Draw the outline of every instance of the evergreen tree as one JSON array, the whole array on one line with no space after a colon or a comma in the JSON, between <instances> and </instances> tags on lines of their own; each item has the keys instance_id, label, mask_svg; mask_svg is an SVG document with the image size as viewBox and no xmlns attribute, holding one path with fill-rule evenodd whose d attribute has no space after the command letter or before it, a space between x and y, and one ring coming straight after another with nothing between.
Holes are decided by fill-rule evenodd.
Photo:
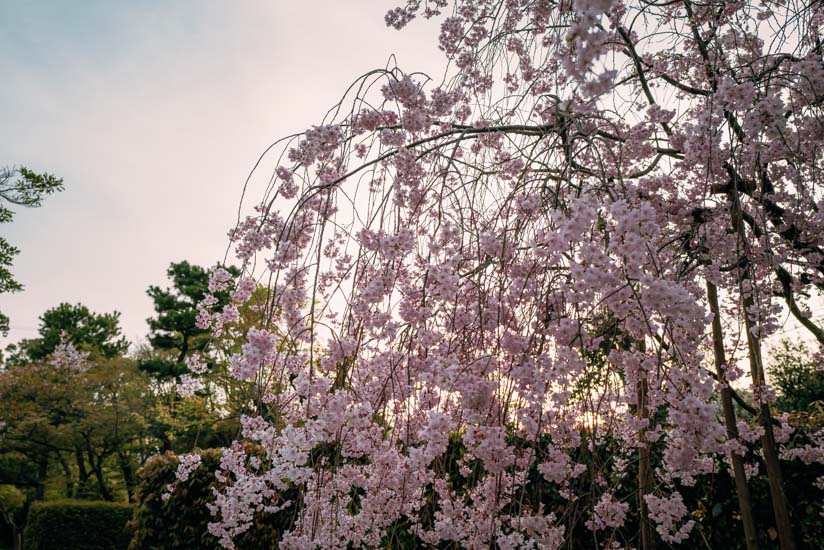
<instances>
[{"instance_id":1,"label":"evergreen tree","mask_svg":"<svg viewBox=\"0 0 824 550\"><path fill-rule=\"evenodd\" d=\"M93 312L83 304L62 303L56 307L50 309L40 316L39 338L22 340L19 344L10 346L6 350L9 356L6 360L6 365L13 365L41 361L50 355L64 339L79 350L107 358L122 356L128 349L129 343L122 334L119 323L120 313L116 311L102 314Z\"/></svg>"},{"instance_id":2,"label":"evergreen tree","mask_svg":"<svg viewBox=\"0 0 824 550\"><path fill-rule=\"evenodd\" d=\"M187 371L184 362L187 356L205 350L210 338L210 331L199 328L196 322L198 313L197 305L209 292L209 273L207 269L184 261L172 263L166 272L172 286L164 289L158 286L150 286L147 292L154 302L155 316L147 319L150 329L148 339L154 349L165 353L141 361L141 368L160 378L178 376ZM219 293L217 297L219 307L229 302L228 293ZM227 270L236 278L240 271L230 266Z\"/></svg>"}]
</instances>

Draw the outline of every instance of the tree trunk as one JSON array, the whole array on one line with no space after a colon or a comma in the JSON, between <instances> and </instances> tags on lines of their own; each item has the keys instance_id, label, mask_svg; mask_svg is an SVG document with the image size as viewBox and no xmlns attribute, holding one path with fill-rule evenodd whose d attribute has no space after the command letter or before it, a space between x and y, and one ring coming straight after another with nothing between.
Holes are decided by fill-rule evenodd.
<instances>
[{"instance_id":1,"label":"tree trunk","mask_svg":"<svg viewBox=\"0 0 824 550\"><path fill-rule=\"evenodd\" d=\"M75 448L75 454L76 462L78 467L79 483L81 489L85 484L88 479L88 473L86 469L85 462L82 452L81 448Z\"/></svg>"},{"instance_id":2,"label":"tree trunk","mask_svg":"<svg viewBox=\"0 0 824 550\"><path fill-rule=\"evenodd\" d=\"M777 446L774 434L771 412L767 403L760 403L758 420L765 432L761 440L776 525L779 535L780 546L782 550L792 550L796 548L792 525L789 514L788 505L784 489L783 475L778 456ZM744 302L745 312L745 325L749 350L749 359L753 384L757 387L763 386L765 382L759 342L757 337L751 333L752 323L746 312L753 302L751 298L745 298Z\"/></svg>"},{"instance_id":3,"label":"tree trunk","mask_svg":"<svg viewBox=\"0 0 824 550\"><path fill-rule=\"evenodd\" d=\"M113 496L107 486L105 480L101 467L94 467L94 471L98 485L99 490L102 498L107 501L112 501L114 500Z\"/></svg>"},{"instance_id":4,"label":"tree trunk","mask_svg":"<svg viewBox=\"0 0 824 550\"><path fill-rule=\"evenodd\" d=\"M161 431L157 438L161 441L162 446L161 453L172 452L172 446L171 441L167 434L161 429Z\"/></svg>"},{"instance_id":5,"label":"tree trunk","mask_svg":"<svg viewBox=\"0 0 824 550\"><path fill-rule=\"evenodd\" d=\"M776 445L770 409L768 403L760 402L758 421L765 432L761 439L772 504L781 550L794 550L796 546L784 488L783 476ZM741 289L744 317L751 377L754 388L762 388L765 384L765 376L760 346L760 336L753 333L754 323L750 313L755 305L754 291ZM731 194L731 220L738 237L738 243L746 256L748 246L745 227L737 187L733 186ZM750 279L748 266L742 270L740 280L742 284Z\"/></svg>"},{"instance_id":6,"label":"tree trunk","mask_svg":"<svg viewBox=\"0 0 824 550\"><path fill-rule=\"evenodd\" d=\"M68 463L64 458L60 452L58 452L57 455L59 461L63 469L64 475L66 479L66 487L65 496L70 499L75 497L75 486L72 473Z\"/></svg>"},{"instance_id":7,"label":"tree trunk","mask_svg":"<svg viewBox=\"0 0 824 550\"><path fill-rule=\"evenodd\" d=\"M133 502L133 495L136 484L134 469L128 456L121 452L117 452L118 464L121 470L126 488L129 502Z\"/></svg>"},{"instance_id":8,"label":"tree trunk","mask_svg":"<svg viewBox=\"0 0 824 550\"><path fill-rule=\"evenodd\" d=\"M35 500L45 500L45 481L48 471L48 454L47 454L39 460L38 467L38 482L36 487Z\"/></svg>"},{"instance_id":9,"label":"tree trunk","mask_svg":"<svg viewBox=\"0 0 824 550\"><path fill-rule=\"evenodd\" d=\"M640 441L639 452L638 488L638 503L641 539L641 550L655 550L655 534L648 514L648 510L644 497L653 493L653 483L650 452L649 444L646 437L646 431L652 426L644 427L639 436ZM638 381L637 396L638 413L639 418L649 420L648 399L648 383L645 372L640 372L639 377L644 376Z\"/></svg>"},{"instance_id":10,"label":"tree trunk","mask_svg":"<svg viewBox=\"0 0 824 550\"><path fill-rule=\"evenodd\" d=\"M710 309L713 314L712 327L712 336L715 364L718 381L721 387L720 394L728 439L738 441L739 436L736 422L735 411L733 406L730 388L727 384L724 372L726 360L717 294L717 290L714 284L707 281L707 295ZM744 529L745 541L747 550L757 550L758 546L756 529L752 511L751 498L746 478L742 457L736 453L732 453L732 462L737 496Z\"/></svg>"},{"instance_id":11,"label":"tree trunk","mask_svg":"<svg viewBox=\"0 0 824 550\"><path fill-rule=\"evenodd\" d=\"M114 501L113 497L106 484L102 468L103 457L99 457L97 461L94 460L94 456L91 447L87 449L89 461L97 482L100 495L105 501Z\"/></svg>"},{"instance_id":12,"label":"tree trunk","mask_svg":"<svg viewBox=\"0 0 824 550\"><path fill-rule=\"evenodd\" d=\"M16 526L12 526L12 550L22 550L22 530Z\"/></svg>"},{"instance_id":13,"label":"tree trunk","mask_svg":"<svg viewBox=\"0 0 824 550\"><path fill-rule=\"evenodd\" d=\"M641 550L654 550L656 545L655 532L649 517L648 510L644 497L653 493L653 472L651 464L651 453L649 443L646 436L647 430L652 429L652 421L649 409L648 394L649 390L648 383L648 373L642 368L638 371L636 414L639 419L646 420L646 425L639 434L638 502L638 507L640 530ZM636 347L639 352L646 352L646 342L642 339L636 342Z\"/></svg>"}]
</instances>

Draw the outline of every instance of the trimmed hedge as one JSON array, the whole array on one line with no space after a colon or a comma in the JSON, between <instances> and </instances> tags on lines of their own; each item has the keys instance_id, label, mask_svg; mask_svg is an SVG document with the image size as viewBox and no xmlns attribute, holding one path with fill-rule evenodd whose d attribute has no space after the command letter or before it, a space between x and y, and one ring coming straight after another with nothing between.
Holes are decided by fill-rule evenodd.
<instances>
[{"instance_id":1,"label":"trimmed hedge","mask_svg":"<svg viewBox=\"0 0 824 550\"><path fill-rule=\"evenodd\" d=\"M27 523L23 533L23 550L127 550L130 540L130 535L126 528L127 523L132 517L135 508L129 504L98 501L59 500L32 503L28 513Z\"/></svg>"},{"instance_id":2,"label":"trimmed hedge","mask_svg":"<svg viewBox=\"0 0 824 550\"><path fill-rule=\"evenodd\" d=\"M208 525L213 519L206 505L214 500L212 489L219 486L214 473L219 467L222 451L218 449L200 450L201 462L185 482L176 481L175 474L179 461L178 457L170 452L150 458L138 473L140 480L135 495L137 506L134 518L129 524L132 535L131 550L222 550L217 538L208 532ZM278 514L256 513L253 526L235 540L237 548L263 550L278 548L281 531L288 525L293 513L291 509ZM167 491L167 484L175 483L175 488L164 501L163 496ZM248 450L254 452L254 448L250 446Z\"/></svg>"}]
</instances>

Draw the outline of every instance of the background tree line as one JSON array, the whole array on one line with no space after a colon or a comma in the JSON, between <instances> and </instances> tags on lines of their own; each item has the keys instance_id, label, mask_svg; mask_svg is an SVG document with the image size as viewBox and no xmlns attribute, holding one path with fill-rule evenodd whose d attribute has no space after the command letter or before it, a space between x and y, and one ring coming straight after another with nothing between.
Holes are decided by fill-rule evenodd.
<instances>
[{"instance_id":1,"label":"background tree line","mask_svg":"<svg viewBox=\"0 0 824 550\"><path fill-rule=\"evenodd\" d=\"M138 482L138 470L149 457L167 452L184 453L196 448L226 447L238 436L239 418L252 405L246 390L226 376L229 355L240 350L240 335L255 322L256 311L251 307L242 308L240 319L220 343L210 342L210 334L196 326L197 304L208 293L208 269L184 261L172 263L167 271L169 286L150 286L146 293L153 299L155 314L148 321L147 343L131 346L121 332L119 312L97 313L82 304L62 303L42 313L37 336L5 347L0 374L0 481L0 510L7 510L5 524L22 529L27 508L32 501L62 498L132 502ZM209 367L201 389L191 396L181 396L178 391L180 376L187 371L185 362L196 353ZM234 268L228 268L234 278L239 274ZM227 294L217 299L227 302Z\"/></svg>"}]
</instances>

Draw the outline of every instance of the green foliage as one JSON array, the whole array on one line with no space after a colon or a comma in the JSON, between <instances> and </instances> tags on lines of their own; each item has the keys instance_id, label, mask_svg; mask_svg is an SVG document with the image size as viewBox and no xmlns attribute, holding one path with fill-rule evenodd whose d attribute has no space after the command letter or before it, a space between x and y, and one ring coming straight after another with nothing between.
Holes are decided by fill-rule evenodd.
<instances>
[{"instance_id":1,"label":"green foliage","mask_svg":"<svg viewBox=\"0 0 824 550\"><path fill-rule=\"evenodd\" d=\"M63 501L35 502L30 508L27 524L23 534L24 550L52 550L56 549L69 550L125 550L129 545L129 534L125 526L132 516L134 508L130 504L118 503L63 500Z\"/></svg>"},{"instance_id":2,"label":"green foliage","mask_svg":"<svg viewBox=\"0 0 824 550\"><path fill-rule=\"evenodd\" d=\"M14 213L6 205L10 204L27 207L37 207L41 205L44 197L63 189L63 180L47 173L38 174L25 167L16 168L2 167L0 171L0 224L12 222ZM15 256L19 253L19 249L10 244L6 239L0 236L0 293L20 291L23 287L14 277L9 269ZM9 318L0 311L0 335L7 336L9 328Z\"/></svg>"},{"instance_id":3,"label":"green foliage","mask_svg":"<svg viewBox=\"0 0 824 550\"><path fill-rule=\"evenodd\" d=\"M37 486L45 485L49 464L59 468L67 497L87 496L109 500L128 495L136 483L136 470L145 457L156 452L155 441L146 436L146 419L151 401L148 377L138 369L134 361L123 358L107 360L99 358L89 363L86 370L64 369L45 363L35 363L0 371L0 416L5 422L0 440L0 480ZM120 475L112 475L115 468Z\"/></svg>"},{"instance_id":4,"label":"green foliage","mask_svg":"<svg viewBox=\"0 0 824 550\"><path fill-rule=\"evenodd\" d=\"M216 538L208 533L208 523L213 520L206 505L213 501L212 488L218 485L214 473L220 464L221 451L217 449L208 449L199 452L202 461L185 482L176 481L175 474L179 461L172 452L150 458L139 472L140 482L137 492L137 508L134 519L128 526L133 534L130 550L150 550L217 549L221 548ZM252 528L236 540L237 548L264 549L277 548L280 532L291 518L291 508L277 514L258 513ZM167 492L167 485L172 483L176 485L166 502L161 496Z\"/></svg>"},{"instance_id":5,"label":"green foliage","mask_svg":"<svg viewBox=\"0 0 824 550\"><path fill-rule=\"evenodd\" d=\"M190 353L203 351L208 344L211 335L210 331L198 328L196 324L197 305L208 293L209 272L205 268L182 261L170 265L167 271L167 275L172 284L171 288L161 288L157 286L150 286L147 293L153 301L156 316L146 320L150 328L149 341L154 349L167 352L167 357L160 356L141 360L141 368L160 378L174 377L187 372L183 362ZM218 293L216 307L220 307L228 303L229 299L228 293ZM225 268L235 277L240 274L236 267Z\"/></svg>"},{"instance_id":6,"label":"green foliage","mask_svg":"<svg viewBox=\"0 0 824 550\"><path fill-rule=\"evenodd\" d=\"M239 428L239 422L237 416L227 415L217 408L213 400L198 395L181 399L172 385L165 394L159 386L169 387L171 385L163 383L155 383L157 391L153 405L146 413L148 423L146 433L161 440L163 451L187 452L196 447L221 447L230 445L237 435Z\"/></svg>"},{"instance_id":7,"label":"green foliage","mask_svg":"<svg viewBox=\"0 0 824 550\"><path fill-rule=\"evenodd\" d=\"M18 484L22 485L35 486L38 482L36 465L23 454L8 450L7 444L0 447L0 483Z\"/></svg>"},{"instance_id":8,"label":"green foliage","mask_svg":"<svg viewBox=\"0 0 824 550\"><path fill-rule=\"evenodd\" d=\"M25 494L16 487L12 485L0 485L0 513L4 516L11 515L20 509L25 505L26 499Z\"/></svg>"},{"instance_id":9,"label":"green foliage","mask_svg":"<svg viewBox=\"0 0 824 550\"><path fill-rule=\"evenodd\" d=\"M13 485L0 485L0 521L0 539L10 540L12 544L20 541L20 537L21 527L25 519L27 498L25 493Z\"/></svg>"},{"instance_id":10,"label":"green foliage","mask_svg":"<svg viewBox=\"0 0 824 550\"><path fill-rule=\"evenodd\" d=\"M67 303L62 303L58 306L50 309L40 316L39 338L20 341L14 355L7 359L7 364L18 364L22 361L41 361L52 353L64 337L79 350L109 358L120 356L127 351L129 343L122 335L119 323L120 313L116 312L100 314L91 311L85 306L81 304L72 305Z\"/></svg>"},{"instance_id":11,"label":"green foliage","mask_svg":"<svg viewBox=\"0 0 824 550\"><path fill-rule=\"evenodd\" d=\"M786 339L782 339L776 348L770 352L771 360L768 372L770 382L777 390L778 396L776 405L780 410L790 412L808 410L811 405L818 401L824 402L824 371L817 370L817 363L813 353L804 342L794 343Z\"/></svg>"},{"instance_id":12,"label":"green foliage","mask_svg":"<svg viewBox=\"0 0 824 550\"><path fill-rule=\"evenodd\" d=\"M25 167L13 168L3 167L0 171L0 198L9 203L29 207L37 207L41 206L43 198L58 191L63 190L63 180L47 173L39 174Z\"/></svg>"}]
</instances>

